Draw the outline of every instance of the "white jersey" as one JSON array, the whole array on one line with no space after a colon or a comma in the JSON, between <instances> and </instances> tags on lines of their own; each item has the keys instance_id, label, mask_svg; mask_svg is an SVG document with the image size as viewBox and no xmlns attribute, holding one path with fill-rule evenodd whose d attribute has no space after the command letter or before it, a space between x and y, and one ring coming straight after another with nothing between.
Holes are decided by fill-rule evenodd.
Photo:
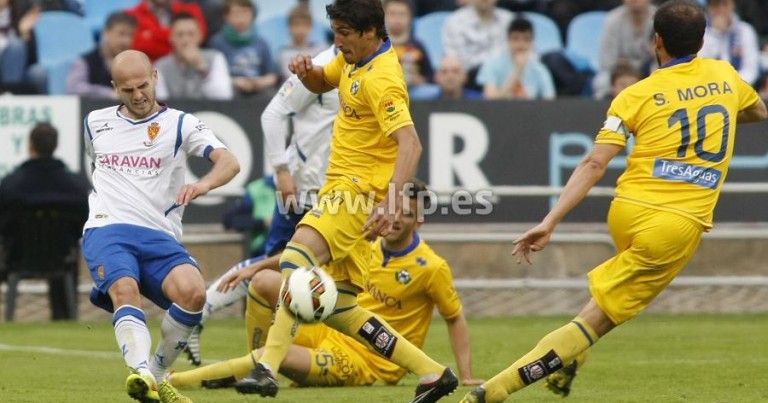
<instances>
[{"instance_id":1,"label":"white jersey","mask_svg":"<svg viewBox=\"0 0 768 403\"><path fill-rule=\"evenodd\" d=\"M300 193L316 191L323 185L329 157L333 122L339 108L338 93L336 89L323 94L312 93L303 85L296 75L292 75L284 83L264 111L261 118L265 139L265 146L269 162L272 166L287 165L294 178L297 189ZM323 66L335 58L335 49L331 47L313 57L313 65ZM288 145L290 122L293 126L293 135ZM301 196L299 200L308 200Z\"/></svg>"},{"instance_id":2,"label":"white jersey","mask_svg":"<svg viewBox=\"0 0 768 403\"><path fill-rule=\"evenodd\" d=\"M84 228L100 227L111 224L131 224L160 230L180 239L182 232L181 222L184 208L176 204L178 192L185 182L187 154L206 158L213 149L226 148L208 127L193 115L165 106L151 117L140 120L133 120L120 113L118 105L93 111L86 116L84 123L84 132L86 151L93 161L94 169L92 174L93 190L89 198L89 217Z\"/></svg>"}]
</instances>

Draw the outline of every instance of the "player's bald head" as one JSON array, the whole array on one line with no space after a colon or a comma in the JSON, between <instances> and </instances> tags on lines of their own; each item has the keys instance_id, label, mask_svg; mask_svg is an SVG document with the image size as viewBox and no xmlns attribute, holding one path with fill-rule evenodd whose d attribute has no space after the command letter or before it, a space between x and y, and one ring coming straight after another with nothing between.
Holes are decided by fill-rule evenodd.
<instances>
[{"instance_id":1,"label":"player's bald head","mask_svg":"<svg viewBox=\"0 0 768 403\"><path fill-rule=\"evenodd\" d=\"M111 71L112 78L116 82L123 82L132 78L147 77L151 74L153 67L151 62L145 53L134 50L127 50L118 54L114 59Z\"/></svg>"}]
</instances>

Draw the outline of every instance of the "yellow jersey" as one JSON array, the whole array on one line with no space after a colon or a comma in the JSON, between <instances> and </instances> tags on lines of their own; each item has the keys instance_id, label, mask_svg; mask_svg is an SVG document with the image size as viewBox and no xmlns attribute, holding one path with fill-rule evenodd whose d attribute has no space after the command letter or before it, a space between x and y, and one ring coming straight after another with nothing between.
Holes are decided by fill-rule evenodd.
<instances>
[{"instance_id":1,"label":"yellow jersey","mask_svg":"<svg viewBox=\"0 0 768 403\"><path fill-rule=\"evenodd\" d=\"M627 158L627 168L617 181L616 200L634 203L687 216L707 228L711 228L713 213L732 156L738 112L757 103L759 98L755 90L741 79L737 72L728 62L689 56L671 61L645 79L623 90L611 103L604 125L596 137L596 143L625 146L630 135L635 136L635 145Z\"/></svg>"},{"instance_id":2,"label":"yellow jersey","mask_svg":"<svg viewBox=\"0 0 768 403\"><path fill-rule=\"evenodd\" d=\"M384 319L405 338L420 349L423 345L432 319L435 306L444 319L453 319L462 312L462 305L453 285L453 280L450 268L446 261L435 253L415 232L412 245L401 251L389 251L384 248L380 239L373 244L373 255L370 272L365 291L358 296L359 305ZM371 362L370 366L378 378L390 383L395 383L406 374L406 370L380 356L370 353ZM367 351L363 345L355 343L360 348Z\"/></svg>"},{"instance_id":3,"label":"yellow jersey","mask_svg":"<svg viewBox=\"0 0 768 403\"><path fill-rule=\"evenodd\" d=\"M389 136L397 129L413 124L409 110L409 99L401 66L389 39L386 39L381 47L371 56L356 64L347 64L340 52L333 61L324 66L324 79L330 85L339 89L340 109L334 124L330 158L326 177L327 183L342 178L346 178L357 184L363 193L374 191L378 200L382 199L386 192L393 172L398 148L397 143Z\"/></svg>"}]
</instances>

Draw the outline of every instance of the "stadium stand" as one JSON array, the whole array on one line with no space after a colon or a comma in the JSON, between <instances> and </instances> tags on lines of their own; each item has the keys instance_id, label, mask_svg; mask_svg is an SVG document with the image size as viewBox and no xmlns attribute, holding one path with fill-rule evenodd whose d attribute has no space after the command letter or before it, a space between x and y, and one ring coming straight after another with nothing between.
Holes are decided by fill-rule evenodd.
<instances>
[{"instance_id":1,"label":"stadium stand","mask_svg":"<svg viewBox=\"0 0 768 403\"><path fill-rule=\"evenodd\" d=\"M438 11L422 16L415 20L414 25L414 37L422 42L426 48L428 54L432 65L435 70L438 69L443 55L442 36L442 29L445 19L452 13L447 11Z\"/></svg>"},{"instance_id":2,"label":"stadium stand","mask_svg":"<svg viewBox=\"0 0 768 403\"><path fill-rule=\"evenodd\" d=\"M568 26L566 44L566 52L568 56L577 68L581 70L588 68L595 72L599 70L599 54L601 37L607 12L599 11L593 11L580 14L575 17Z\"/></svg>"},{"instance_id":3,"label":"stadium stand","mask_svg":"<svg viewBox=\"0 0 768 403\"><path fill-rule=\"evenodd\" d=\"M66 78L70 67L75 58L92 50L95 44L91 29L84 18L71 13L59 11L43 12L34 28L35 36L37 43L37 53L38 63L45 68L48 74L48 94L55 95L64 94L66 90Z\"/></svg>"},{"instance_id":4,"label":"stadium stand","mask_svg":"<svg viewBox=\"0 0 768 403\"><path fill-rule=\"evenodd\" d=\"M114 12L121 11L133 7L138 4L141 0L111 0L107 1L103 0L84 0L84 12L87 24L91 27L92 32L97 36L101 32L108 16Z\"/></svg>"},{"instance_id":5,"label":"stadium stand","mask_svg":"<svg viewBox=\"0 0 768 403\"><path fill-rule=\"evenodd\" d=\"M257 10L256 22L261 23L279 16L286 17L290 11L298 2L295 0L252 0L256 6Z\"/></svg>"}]
</instances>

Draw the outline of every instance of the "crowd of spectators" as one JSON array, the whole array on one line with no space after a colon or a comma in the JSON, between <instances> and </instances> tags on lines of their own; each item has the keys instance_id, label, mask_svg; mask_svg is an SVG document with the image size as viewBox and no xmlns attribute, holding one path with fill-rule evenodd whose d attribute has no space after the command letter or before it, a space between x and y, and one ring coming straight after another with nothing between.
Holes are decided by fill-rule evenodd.
<instances>
[{"instance_id":1,"label":"crowd of spectators","mask_svg":"<svg viewBox=\"0 0 768 403\"><path fill-rule=\"evenodd\" d=\"M400 59L412 99L551 99L572 94L610 100L618 90L649 75L657 68L653 45L653 14L662 0L383 0L389 38ZM315 54L334 40L327 21L311 13L308 0L300 1L284 16L290 39L276 50L259 35L257 0L141 0L135 7L110 15L98 35L98 48L74 61L67 80L67 93L90 97L114 98L109 73L112 57L129 47L147 53L156 66L159 74L158 97L162 98L190 98L224 100L274 92L281 81L289 75L286 61L299 53ZM707 30L700 56L730 61L744 80L765 93L768 70L768 2L756 0L700 0L708 16ZM83 15L83 0L0 0L0 92L30 94L46 92L45 69L37 65L34 27L41 13L52 10L62 10ZM559 29L564 42L572 18L589 11L605 12L599 48L599 65L586 67L563 49L541 53L535 48L536 27L524 13L540 13L550 18ZM426 46L414 34L415 21L433 12L450 12L441 26L442 60L431 59ZM325 43L312 34L319 23L326 34Z\"/></svg>"}]
</instances>

